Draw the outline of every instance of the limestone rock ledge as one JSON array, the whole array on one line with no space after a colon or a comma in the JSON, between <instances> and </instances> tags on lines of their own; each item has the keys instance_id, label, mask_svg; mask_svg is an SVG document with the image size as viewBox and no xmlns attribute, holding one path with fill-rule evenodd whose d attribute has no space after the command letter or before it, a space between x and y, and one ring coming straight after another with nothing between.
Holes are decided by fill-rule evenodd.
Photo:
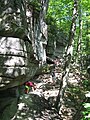
<instances>
[{"instance_id":1,"label":"limestone rock ledge","mask_svg":"<svg viewBox=\"0 0 90 120\"><path fill-rule=\"evenodd\" d=\"M0 90L2 90L13 87L21 85L26 81L30 79L30 78L34 76L38 68L38 61L35 60L34 55L33 57L30 55L34 54L32 52L32 46L29 45L28 48L26 47L25 43L22 39L9 37L1 37L0 42Z\"/></svg>"},{"instance_id":2,"label":"limestone rock ledge","mask_svg":"<svg viewBox=\"0 0 90 120\"><path fill-rule=\"evenodd\" d=\"M47 1L43 0L28 0L30 1L24 0L11 0L13 1L7 0L1 0L0 5L0 120L9 120L13 117L17 110L17 103L20 95L20 91L23 91L23 84L27 81L31 79L36 73L41 65L46 61L46 52L45 52L47 41L47 26L44 20L47 9L47 5L48 0Z\"/></svg>"}]
</instances>

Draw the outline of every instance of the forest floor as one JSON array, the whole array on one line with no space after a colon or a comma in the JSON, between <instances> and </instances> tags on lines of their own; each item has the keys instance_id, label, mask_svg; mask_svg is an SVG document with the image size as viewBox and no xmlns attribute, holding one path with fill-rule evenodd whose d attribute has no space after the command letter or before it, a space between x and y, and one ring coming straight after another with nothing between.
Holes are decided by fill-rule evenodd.
<instances>
[{"instance_id":1,"label":"forest floor","mask_svg":"<svg viewBox=\"0 0 90 120\"><path fill-rule=\"evenodd\" d=\"M37 87L37 89L33 91L31 91L27 94L23 94L20 98L20 100L18 104L18 110L14 119L12 120L81 120L82 115L81 114L81 110L83 109L82 104L85 100L86 99L85 94L85 90L83 86L84 81L86 81L86 79L85 75L80 73L78 64L77 66L72 65L70 71L68 79L68 86L65 92L64 96L64 100L63 105L62 104L60 111L61 109L61 114L58 114L57 110L55 109L54 105L56 101L56 98L58 94L59 90L60 82L62 75L62 67L58 66L57 68L56 66L56 74L57 78L54 82L52 79L52 77L50 73L45 74L41 75L40 75L35 79L33 80L35 83Z\"/></svg>"}]
</instances>

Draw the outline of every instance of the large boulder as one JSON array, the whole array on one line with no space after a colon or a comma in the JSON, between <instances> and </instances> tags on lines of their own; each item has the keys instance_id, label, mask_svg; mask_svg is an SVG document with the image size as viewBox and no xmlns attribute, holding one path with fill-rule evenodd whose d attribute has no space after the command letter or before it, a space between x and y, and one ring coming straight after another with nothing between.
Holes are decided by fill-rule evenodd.
<instances>
[{"instance_id":1,"label":"large boulder","mask_svg":"<svg viewBox=\"0 0 90 120\"><path fill-rule=\"evenodd\" d=\"M24 41L23 40L19 38L7 37L1 37L0 42L0 90L2 90L13 87L21 85L26 81L28 80L35 75L36 72L39 67L38 67L39 62L35 59L34 54L32 50L33 49L31 45L29 44L26 45Z\"/></svg>"},{"instance_id":2,"label":"large boulder","mask_svg":"<svg viewBox=\"0 0 90 120\"><path fill-rule=\"evenodd\" d=\"M40 1L33 0L35 1L15 0L10 1L5 0L1 0L0 5L0 50L0 90L2 90L20 85L24 83L26 81L32 78L35 74L41 65L43 65L46 61L46 52L45 52L47 41L47 26L44 20L47 9L47 1L38 0Z\"/></svg>"},{"instance_id":3,"label":"large boulder","mask_svg":"<svg viewBox=\"0 0 90 120\"><path fill-rule=\"evenodd\" d=\"M46 61L46 52L45 52L47 41L47 26L44 20L47 9L47 4L48 0L47 1L41 0L1 0L0 3L0 120L9 120L13 117L17 110L17 104L19 97L21 93L19 91L23 88L21 88L25 82L31 79L37 72L40 68Z\"/></svg>"}]
</instances>

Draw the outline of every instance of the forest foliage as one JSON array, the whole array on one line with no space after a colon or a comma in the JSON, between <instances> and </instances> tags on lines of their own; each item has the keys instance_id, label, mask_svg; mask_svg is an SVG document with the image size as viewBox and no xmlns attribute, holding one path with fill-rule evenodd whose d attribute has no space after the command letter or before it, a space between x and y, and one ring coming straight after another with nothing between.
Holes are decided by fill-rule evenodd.
<instances>
[{"instance_id":1,"label":"forest foliage","mask_svg":"<svg viewBox=\"0 0 90 120\"><path fill-rule=\"evenodd\" d=\"M73 1L71 0L50 0L49 4L48 13L47 15L49 19L48 21L49 21L53 24L51 29L52 29L53 32L56 32L54 31L55 27L60 29L64 31L63 32L67 34L68 36L69 32L71 23L72 15L73 5ZM78 3L78 16L76 24L76 28L75 41L74 45L75 45L74 49L74 53L76 54L75 52L78 52L76 51L77 49L78 42L79 30L80 26L79 25L79 19L82 21L82 31L81 29L82 33L81 48L81 54L83 54L83 56L86 56L90 54L90 18L89 20L90 16L90 1L84 0L79 0ZM81 18L78 17L80 16L80 10L81 12ZM53 26L54 24L54 28Z\"/></svg>"},{"instance_id":2,"label":"forest foliage","mask_svg":"<svg viewBox=\"0 0 90 120\"><path fill-rule=\"evenodd\" d=\"M73 54L71 62L75 63L80 65L80 69L79 67L80 72L85 74L87 69L88 69L88 66L90 66L90 1L86 0L79 0L78 3L78 15L76 21L76 29L74 37L73 48ZM55 38L56 39L58 39L57 31L59 30L59 34L61 30L62 32L63 30L64 35L65 33L68 41L69 43L69 37L72 21L73 11L74 7L73 5L75 1L69 0L50 0L49 4L48 13L46 19L47 17L47 25L48 23L51 31L51 32ZM83 101L82 105L84 108L83 112L82 112L84 117L83 118L82 120L86 119L90 114L90 103L87 103L87 99L86 101ZM88 86L90 84L89 81L89 77L88 80L86 80L82 83L85 91L89 91ZM90 68L89 70L89 75L90 73ZM86 87L87 89L87 90L85 89ZM77 89L74 90L77 91Z\"/></svg>"}]
</instances>

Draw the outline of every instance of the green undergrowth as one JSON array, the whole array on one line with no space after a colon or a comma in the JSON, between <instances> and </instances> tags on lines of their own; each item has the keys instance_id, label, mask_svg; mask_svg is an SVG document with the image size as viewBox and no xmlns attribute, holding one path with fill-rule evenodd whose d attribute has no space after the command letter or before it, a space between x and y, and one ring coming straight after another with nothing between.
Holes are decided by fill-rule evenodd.
<instances>
[{"instance_id":1,"label":"green undergrowth","mask_svg":"<svg viewBox=\"0 0 90 120\"><path fill-rule=\"evenodd\" d=\"M85 79L81 81L78 85L79 86L76 86L72 85L68 86L67 93L67 98L69 98L72 102L73 108L74 106L77 111L75 117L76 119L77 117L77 113L78 115L80 120L90 120L90 83L89 79ZM71 103L70 104L71 106Z\"/></svg>"},{"instance_id":2,"label":"green undergrowth","mask_svg":"<svg viewBox=\"0 0 90 120\"><path fill-rule=\"evenodd\" d=\"M85 96L85 102L84 100L82 104L83 108L81 112L82 114L82 119L80 120L90 120L90 83L89 79L87 79L83 81L82 84L84 88Z\"/></svg>"}]
</instances>

